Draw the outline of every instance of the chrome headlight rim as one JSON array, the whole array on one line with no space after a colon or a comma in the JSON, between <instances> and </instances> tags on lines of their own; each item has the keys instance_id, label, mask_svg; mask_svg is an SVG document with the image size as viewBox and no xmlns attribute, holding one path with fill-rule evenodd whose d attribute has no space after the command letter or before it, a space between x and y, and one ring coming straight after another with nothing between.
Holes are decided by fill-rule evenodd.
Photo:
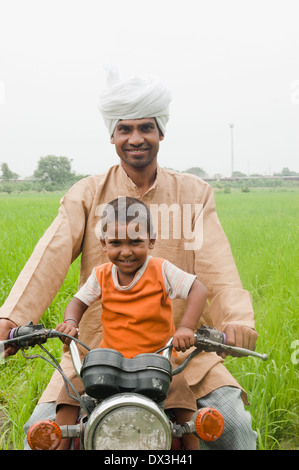
<instances>
[{"instance_id":1,"label":"chrome headlight rim","mask_svg":"<svg viewBox=\"0 0 299 470\"><path fill-rule=\"evenodd\" d=\"M84 431L84 446L86 450L94 450L94 438L96 430L101 421L113 411L122 407L129 406L142 408L152 413L161 423L165 432L165 438L166 442L165 446L165 450L170 450L172 438L168 418L159 406L152 400L144 396L133 393L129 393L127 394L118 394L106 399L97 406L90 415Z\"/></svg>"}]
</instances>

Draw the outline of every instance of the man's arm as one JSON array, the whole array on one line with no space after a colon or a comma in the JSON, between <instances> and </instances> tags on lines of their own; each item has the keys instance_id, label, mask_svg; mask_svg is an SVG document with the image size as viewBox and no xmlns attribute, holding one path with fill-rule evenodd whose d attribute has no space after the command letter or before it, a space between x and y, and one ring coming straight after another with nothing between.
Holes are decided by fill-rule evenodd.
<instances>
[{"instance_id":1,"label":"man's arm","mask_svg":"<svg viewBox=\"0 0 299 470\"><path fill-rule=\"evenodd\" d=\"M32 254L20 274L5 302L0 309L0 318L5 319L0 321L0 338L6 339L12 326L25 324L29 321L38 322L57 294L67 274L70 265L80 253L88 210L87 204L91 199L91 190L87 184L78 182L61 201L58 215L36 246Z\"/></svg>"},{"instance_id":2,"label":"man's arm","mask_svg":"<svg viewBox=\"0 0 299 470\"><path fill-rule=\"evenodd\" d=\"M254 313L250 294L243 289L228 240L220 224L216 211L215 203L212 188L207 186L203 211L203 243L201 248L195 251L195 272L202 283L208 288L209 314L212 320L214 327L226 333L227 337L227 343L235 346L254 349L257 337L257 333L254 329Z\"/></svg>"}]
</instances>

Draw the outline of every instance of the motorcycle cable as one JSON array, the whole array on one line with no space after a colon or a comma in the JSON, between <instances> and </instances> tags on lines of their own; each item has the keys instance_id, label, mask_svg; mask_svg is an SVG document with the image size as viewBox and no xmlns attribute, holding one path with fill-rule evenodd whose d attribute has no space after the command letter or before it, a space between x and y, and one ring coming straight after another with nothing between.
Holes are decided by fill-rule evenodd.
<instances>
[{"instance_id":1,"label":"motorcycle cable","mask_svg":"<svg viewBox=\"0 0 299 470\"><path fill-rule=\"evenodd\" d=\"M20 349L25 349L31 344L26 344L23 346L18 345L17 343L21 343L27 340L28 340L28 343L29 343L29 340L33 340L34 338L39 339L43 339L41 338L45 337L45 333L46 331L46 339L42 342L46 342L46 340L50 338L62 336L67 337L76 342L82 346L89 351L91 351L91 348L90 348L84 343L77 338L71 336L67 334L59 332L55 330L50 329L40 333L33 333L0 341L0 345L3 344L4 346L7 345L11 345L16 347Z\"/></svg>"},{"instance_id":2,"label":"motorcycle cable","mask_svg":"<svg viewBox=\"0 0 299 470\"><path fill-rule=\"evenodd\" d=\"M56 369L61 375L63 379L66 391L69 397L79 402L80 406L89 417L90 412L81 398L74 386L70 380L63 371L60 365L52 354L48 350L37 342L44 337L46 331L46 337L45 341L50 338L62 336L67 337L79 343L89 351L91 350L89 347L79 340L67 334L59 332L55 330L45 330L38 334L37 332L12 338L7 340L1 341L2 344L6 345L10 344L21 349L22 354L24 358L28 359L32 359L39 358L44 360ZM30 340L34 339L38 340L35 344L31 344L30 346L34 346L38 345L52 360L52 362L44 356L37 354L32 355L28 356L24 353L24 349L28 348ZM16 344L21 341L24 345L24 340L29 342L21 347ZM72 390L76 396L72 396L69 391L68 384Z\"/></svg>"}]
</instances>

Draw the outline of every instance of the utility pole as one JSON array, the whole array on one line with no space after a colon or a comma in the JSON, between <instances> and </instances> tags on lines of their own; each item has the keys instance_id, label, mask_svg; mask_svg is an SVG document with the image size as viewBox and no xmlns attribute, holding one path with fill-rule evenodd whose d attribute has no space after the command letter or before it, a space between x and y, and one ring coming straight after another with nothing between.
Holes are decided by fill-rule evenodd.
<instances>
[{"instance_id":1,"label":"utility pole","mask_svg":"<svg viewBox=\"0 0 299 470\"><path fill-rule=\"evenodd\" d=\"M234 168L234 148L233 133L234 123L230 123L231 133L231 175L233 178Z\"/></svg>"}]
</instances>

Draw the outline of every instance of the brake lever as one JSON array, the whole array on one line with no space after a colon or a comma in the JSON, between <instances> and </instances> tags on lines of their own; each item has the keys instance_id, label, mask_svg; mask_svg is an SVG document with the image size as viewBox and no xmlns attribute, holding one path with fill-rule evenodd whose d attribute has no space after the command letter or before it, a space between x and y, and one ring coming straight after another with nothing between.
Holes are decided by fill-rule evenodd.
<instances>
[{"instance_id":1,"label":"brake lever","mask_svg":"<svg viewBox=\"0 0 299 470\"><path fill-rule=\"evenodd\" d=\"M246 349L219 343L209 340L205 339L201 339L196 347L199 348L203 351L210 352L222 353L223 352L230 355L234 354L238 354L240 356L244 357L249 356L256 357L264 361L268 360L267 354L261 354L251 350Z\"/></svg>"},{"instance_id":2,"label":"brake lever","mask_svg":"<svg viewBox=\"0 0 299 470\"><path fill-rule=\"evenodd\" d=\"M240 356L245 357L249 356L256 357L264 361L268 360L267 354L261 354L254 351L226 344L226 336L224 333L220 332L213 328L202 325L202 327L198 329L194 336L194 344L198 350L202 351L211 352L221 353L223 352L230 355L235 354Z\"/></svg>"}]
</instances>

